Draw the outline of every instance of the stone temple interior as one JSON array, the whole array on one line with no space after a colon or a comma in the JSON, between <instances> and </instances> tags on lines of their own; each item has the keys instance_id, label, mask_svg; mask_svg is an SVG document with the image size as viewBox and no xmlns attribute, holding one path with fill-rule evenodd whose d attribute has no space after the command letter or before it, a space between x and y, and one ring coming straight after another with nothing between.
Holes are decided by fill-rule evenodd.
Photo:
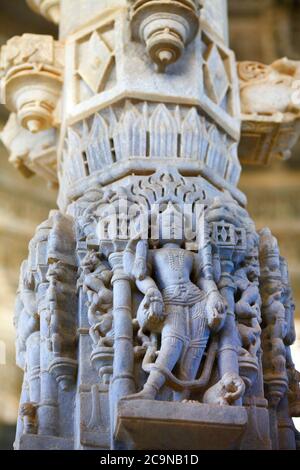
<instances>
[{"instance_id":1,"label":"stone temple interior","mask_svg":"<svg viewBox=\"0 0 300 470\"><path fill-rule=\"evenodd\" d=\"M26 179L8 162L8 156L4 146L0 143L0 301L0 337L1 353L0 372L0 449L11 449L13 444L21 381L21 373L15 364L13 313L15 295L21 262L27 255L27 246L38 224L47 218L49 211L54 208L57 194L55 188L47 188L45 183L37 177ZM246 193L249 203L249 209L258 227L269 226L280 243L282 254L289 259L290 272L296 301L296 320L297 340L293 348L293 357L299 371L300 365L300 232L300 141L293 151L293 156L287 161L273 161L267 168L244 166L240 186L241 190ZM229 0L231 48L235 51L238 60L253 60L268 64L280 57L287 56L291 59L300 60L300 0ZM57 36L56 28L41 17L34 14L23 1L0 0L0 45L4 44L10 37L27 32ZM5 125L8 115L2 106L0 112L0 130ZM295 424L300 431L300 422Z\"/></svg>"}]
</instances>

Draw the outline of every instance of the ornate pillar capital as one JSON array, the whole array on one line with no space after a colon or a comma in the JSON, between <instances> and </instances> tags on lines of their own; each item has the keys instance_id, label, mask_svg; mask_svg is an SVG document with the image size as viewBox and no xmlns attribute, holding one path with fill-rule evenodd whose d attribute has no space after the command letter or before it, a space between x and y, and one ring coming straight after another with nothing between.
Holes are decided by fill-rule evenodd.
<instances>
[{"instance_id":1,"label":"ornate pillar capital","mask_svg":"<svg viewBox=\"0 0 300 470\"><path fill-rule=\"evenodd\" d=\"M10 111L17 113L18 119L23 127L33 133L37 133L55 126L55 112L60 98L63 80L64 58L64 45L50 36L27 34L11 38L1 49L0 64L2 76L1 84L2 100Z\"/></svg>"}]
</instances>

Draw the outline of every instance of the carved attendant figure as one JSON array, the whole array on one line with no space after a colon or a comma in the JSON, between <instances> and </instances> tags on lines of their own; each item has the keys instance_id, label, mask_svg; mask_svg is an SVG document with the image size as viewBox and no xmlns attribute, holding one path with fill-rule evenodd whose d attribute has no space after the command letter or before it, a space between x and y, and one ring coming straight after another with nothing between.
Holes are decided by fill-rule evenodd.
<instances>
[{"instance_id":1,"label":"carved attendant figure","mask_svg":"<svg viewBox=\"0 0 300 470\"><path fill-rule=\"evenodd\" d=\"M18 330L16 345L17 353L17 362L20 367L24 369L26 364L25 358L26 352L26 342L31 335L39 330L39 319L36 296L34 275L28 266L28 262L26 260L22 265L19 289L16 304L14 322Z\"/></svg>"},{"instance_id":2,"label":"carved attendant figure","mask_svg":"<svg viewBox=\"0 0 300 470\"><path fill-rule=\"evenodd\" d=\"M238 328L242 342L242 347L247 351L255 358L260 349L260 338L261 330L260 326L261 320L261 298L259 290L259 285L258 281L260 273L258 258L258 247L253 247L246 258L243 266L236 271L234 278L237 289L238 300L235 307L235 311L238 321Z\"/></svg>"},{"instance_id":3,"label":"carved attendant figure","mask_svg":"<svg viewBox=\"0 0 300 470\"><path fill-rule=\"evenodd\" d=\"M81 264L82 273L79 282L83 284L83 290L87 293L89 304L88 315L88 319L91 326L90 333L94 346L96 346L104 342L107 344L113 342L112 324L113 320L112 311L112 303L113 297L112 292L108 287L112 276L112 272L109 269L99 258L95 250L87 253Z\"/></svg>"}]
</instances>

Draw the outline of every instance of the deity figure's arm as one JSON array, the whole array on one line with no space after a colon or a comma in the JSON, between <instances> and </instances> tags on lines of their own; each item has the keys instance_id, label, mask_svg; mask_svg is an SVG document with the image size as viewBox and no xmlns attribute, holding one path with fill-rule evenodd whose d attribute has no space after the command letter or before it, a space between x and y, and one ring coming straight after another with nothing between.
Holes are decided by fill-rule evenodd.
<instances>
[{"instance_id":1,"label":"deity figure's arm","mask_svg":"<svg viewBox=\"0 0 300 470\"><path fill-rule=\"evenodd\" d=\"M162 295L154 279L150 275L152 265L151 260L151 255L149 251L147 240L139 240L134 250L135 241L133 240L128 243L124 253L124 266L125 272L131 276L140 292L145 296L140 308L149 321L160 322L164 317L164 308Z\"/></svg>"},{"instance_id":2,"label":"deity figure's arm","mask_svg":"<svg viewBox=\"0 0 300 470\"><path fill-rule=\"evenodd\" d=\"M209 235L209 227L207 223L205 223L203 229L204 231L201 244L200 244L198 253L195 256L194 269L194 273L196 280L196 284L207 294L218 292L218 289L216 283L216 278L218 282L221 270L219 258L213 255L213 247L212 242Z\"/></svg>"},{"instance_id":3,"label":"deity figure's arm","mask_svg":"<svg viewBox=\"0 0 300 470\"><path fill-rule=\"evenodd\" d=\"M146 240L142 240L132 239L128 243L124 252L123 259L124 268L126 273L130 275L134 280L142 280L146 277L147 271L148 251L148 243Z\"/></svg>"},{"instance_id":4,"label":"deity figure's arm","mask_svg":"<svg viewBox=\"0 0 300 470\"><path fill-rule=\"evenodd\" d=\"M207 297L206 309L207 313L209 327L214 331L219 331L224 324L226 313L226 303L219 291L214 276L214 266L212 250L212 246L208 236L205 236L205 241L196 256L195 254L194 269L196 283L200 289L206 293Z\"/></svg>"}]
</instances>

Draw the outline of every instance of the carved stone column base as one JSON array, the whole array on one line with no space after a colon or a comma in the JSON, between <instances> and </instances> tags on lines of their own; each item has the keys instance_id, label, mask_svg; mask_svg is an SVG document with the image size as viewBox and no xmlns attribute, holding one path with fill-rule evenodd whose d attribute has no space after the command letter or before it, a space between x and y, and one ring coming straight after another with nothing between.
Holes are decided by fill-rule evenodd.
<instances>
[{"instance_id":1,"label":"carved stone column base","mask_svg":"<svg viewBox=\"0 0 300 470\"><path fill-rule=\"evenodd\" d=\"M196 403L164 402L140 400L128 401L124 400L119 403L116 430L116 436L118 440L125 440L132 443L134 449L177 450L218 450L239 449L248 421L246 408L241 407L213 406Z\"/></svg>"},{"instance_id":2,"label":"carved stone column base","mask_svg":"<svg viewBox=\"0 0 300 470\"><path fill-rule=\"evenodd\" d=\"M240 450L272 450L272 445L269 433L269 416L268 409L262 405L266 405L262 399L260 404L258 399L256 405L256 406L245 406L248 416L248 422L246 430L243 437L241 445Z\"/></svg>"},{"instance_id":3,"label":"carved stone column base","mask_svg":"<svg viewBox=\"0 0 300 470\"><path fill-rule=\"evenodd\" d=\"M46 436L42 436L34 435L26 434L28 435L23 435L18 443L15 443L15 450L74 450L74 442L70 439Z\"/></svg>"}]
</instances>

